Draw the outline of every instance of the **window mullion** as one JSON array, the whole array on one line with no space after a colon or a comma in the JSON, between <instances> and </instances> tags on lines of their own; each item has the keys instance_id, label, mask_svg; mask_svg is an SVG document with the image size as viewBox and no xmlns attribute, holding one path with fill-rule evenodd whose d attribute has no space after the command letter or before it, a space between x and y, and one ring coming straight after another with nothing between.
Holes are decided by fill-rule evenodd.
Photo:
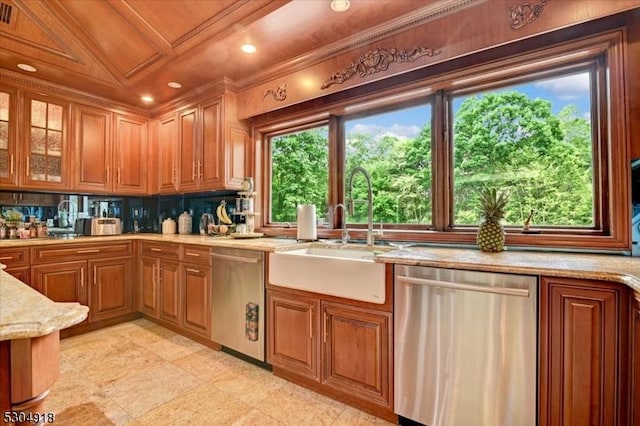
<instances>
[{"instance_id":1,"label":"window mullion","mask_svg":"<svg viewBox=\"0 0 640 426\"><path fill-rule=\"evenodd\" d=\"M448 103L442 90L435 94L432 121L432 197L433 201L432 206L433 228L438 231L444 231L450 226L452 214L451 209L451 182L450 175L452 177L450 147L450 126L448 122Z\"/></svg>"}]
</instances>

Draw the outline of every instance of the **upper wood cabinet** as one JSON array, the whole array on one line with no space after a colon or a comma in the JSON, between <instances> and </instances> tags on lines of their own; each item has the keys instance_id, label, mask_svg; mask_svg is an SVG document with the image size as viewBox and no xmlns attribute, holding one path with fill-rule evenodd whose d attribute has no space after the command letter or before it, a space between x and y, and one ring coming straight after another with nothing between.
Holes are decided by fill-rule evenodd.
<instances>
[{"instance_id":1,"label":"upper wood cabinet","mask_svg":"<svg viewBox=\"0 0 640 426\"><path fill-rule=\"evenodd\" d=\"M76 105L73 109L72 118L74 131L72 149L74 156L74 171L73 188L82 191L92 191L107 192L111 190L114 170L111 163L111 132L112 116L111 112L96 108L86 106Z\"/></svg>"},{"instance_id":2,"label":"upper wood cabinet","mask_svg":"<svg viewBox=\"0 0 640 426\"><path fill-rule=\"evenodd\" d=\"M82 105L73 105L73 133L74 175L72 189L80 191L125 194L147 194L147 174L146 169L147 147L146 120L119 115L115 116L109 111Z\"/></svg>"},{"instance_id":3,"label":"upper wood cabinet","mask_svg":"<svg viewBox=\"0 0 640 426\"><path fill-rule=\"evenodd\" d=\"M0 91L0 185L4 185L13 186L17 185L17 178L18 174L17 169L18 149L16 140L17 122L17 95L15 90L3 87Z\"/></svg>"},{"instance_id":4,"label":"upper wood cabinet","mask_svg":"<svg viewBox=\"0 0 640 426\"><path fill-rule=\"evenodd\" d=\"M178 162L177 158L179 146L178 133L178 119L177 114L171 114L158 120L157 125L157 138L154 142L155 161L155 166L151 165L150 171L157 176L155 180L157 186L150 192L155 193L171 193L177 191L176 173L176 169Z\"/></svg>"},{"instance_id":5,"label":"upper wood cabinet","mask_svg":"<svg viewBox=\"0 0 640 426\"><path fill-rule=\"evenodd\" d=\"M69 106L67 102L51 97L40 95L27 94L24 98L25 112L24 128L20 130L24 133L21 160L19 167L21 171L21 179L18 179L18 183L22 188L61 190L69 189L68 167L69 168L67 133L67 118Z\"/></svg>"},{"instance_id":6,"label":"upper wood cabinet","mask_svg":"<svg viewBox=\"0 0 640 426\"><path fill-rule=\"evenodd\" d=\"M224 95L165 116L158 120L153 152L156 159L151 173L158 177L153 193L194 192L224 189L240 189L244 177L249 173L251 165L250 137L247 129L236 120L236 107L235 94L228 92Z\"/></svg>"},{"instance_id":7,"label":"upper wood cabinet","mask_svg":"<svg viewBox=\"0 0 640 426\"><path fill-rule=\"evenodd\" d=\"M148 175L147 168L148 161L147 126L147 119L121 115L116 115L115 120L115 129L113 155L113 166L116 173L116 177L113 188L113 192L131 194L147 194L149 186L147 179Z\"/></svg>"}]
</instances>

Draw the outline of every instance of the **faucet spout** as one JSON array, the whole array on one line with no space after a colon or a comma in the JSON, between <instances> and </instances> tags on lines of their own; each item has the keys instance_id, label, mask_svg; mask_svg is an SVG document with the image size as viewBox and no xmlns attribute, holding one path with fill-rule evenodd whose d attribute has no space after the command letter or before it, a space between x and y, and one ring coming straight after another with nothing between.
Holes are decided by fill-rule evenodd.
<instances>
[{"instance_id":1,"label":"faucet spout","mask_svg":"<svg viewBox=\"0 0 640 426\"><path fill-rule=\"evenodd\" d=\"M365 178L367 186L367 195L368 217L367 240L367 246L374 246L373 215L373 199L371 177L367 171L361 166L356 166L351 172L349 176L349 199L348 203L351 211L353 204L353 180L356 173L361 173Z\"/></svg>"}]
</instances>

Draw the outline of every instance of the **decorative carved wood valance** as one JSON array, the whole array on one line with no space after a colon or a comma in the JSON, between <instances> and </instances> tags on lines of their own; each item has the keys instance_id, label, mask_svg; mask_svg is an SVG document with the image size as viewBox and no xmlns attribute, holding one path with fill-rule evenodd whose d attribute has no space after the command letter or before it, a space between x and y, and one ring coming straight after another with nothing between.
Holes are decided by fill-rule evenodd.
<instances>
[{"instance_id":1,"label":"decorative carved wood valance","mask_svg":"<svg viewBox=\"0 0 640 426\"><path fill-rule=\"evenodd\" d=\"M284 83L275 89L270 89L264 92L263 97L263 99L270 95L272 96L274 100L279 101L283 101L286 99L287 95L286 83Z\"/></svg>"},{"instance_id":2,"label":"decorative carved wood valance","mask_svg":"<svg viewBox=\"0 0 640 426\"><path fill-rule=\"evenodd\" d=\"M511 24L511 29L518 29L523 27L536 20L542 13L549 0L543 0L533 5L530 3L525 3L518 5L511 6L510 10Z\"/></svg>"},{"instance_id":3,"label":"decorative carved wood valance","mask_svg":"<svg viewBox=\"0 0 640 426\"><path fill-rule=\"evenodd\" d=\"M411 50L393 48L389 49L383 48L376 48L367 52L354 61L345 68L331 75L321 86L321 91L334 84L341 84L355 76L356 74L363 77L387 70L392 63L403 63L412 62L423 56L433 56L442 52L437 49L430 49L423 46L419 47L415 47Z\"/></svg>"}]
</instances>

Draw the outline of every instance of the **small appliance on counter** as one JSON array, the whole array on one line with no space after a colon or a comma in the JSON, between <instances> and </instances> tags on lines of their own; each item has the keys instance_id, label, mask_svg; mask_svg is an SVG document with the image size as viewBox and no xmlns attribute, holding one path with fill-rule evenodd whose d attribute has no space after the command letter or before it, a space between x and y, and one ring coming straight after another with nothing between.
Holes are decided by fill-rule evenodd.
<instances>
[{"instance_id":1,"label":"small appliance on counter","mask_svg":"<svg viewBox=\"0 0 640 426\"><path fill-rule=\"evenodd\" d=\"M308 205L297 205L297 240L302 241L313 241L317 240L316 213L316 206L312 204Z\"/></svg>"},{"instance_id":2,"label":"small appliance on counter","mask_svg":"<svg viewBox=\"0 0 640 426\"><path fill-rule=\"evenodd\" d=\"M74 225L74 232L79 235L103 236L112 235L120 235L122 232L122 228L121 219L117 218L104 218L97 217L93 218L77 218Z\"/></svg>"}]
</instances>

